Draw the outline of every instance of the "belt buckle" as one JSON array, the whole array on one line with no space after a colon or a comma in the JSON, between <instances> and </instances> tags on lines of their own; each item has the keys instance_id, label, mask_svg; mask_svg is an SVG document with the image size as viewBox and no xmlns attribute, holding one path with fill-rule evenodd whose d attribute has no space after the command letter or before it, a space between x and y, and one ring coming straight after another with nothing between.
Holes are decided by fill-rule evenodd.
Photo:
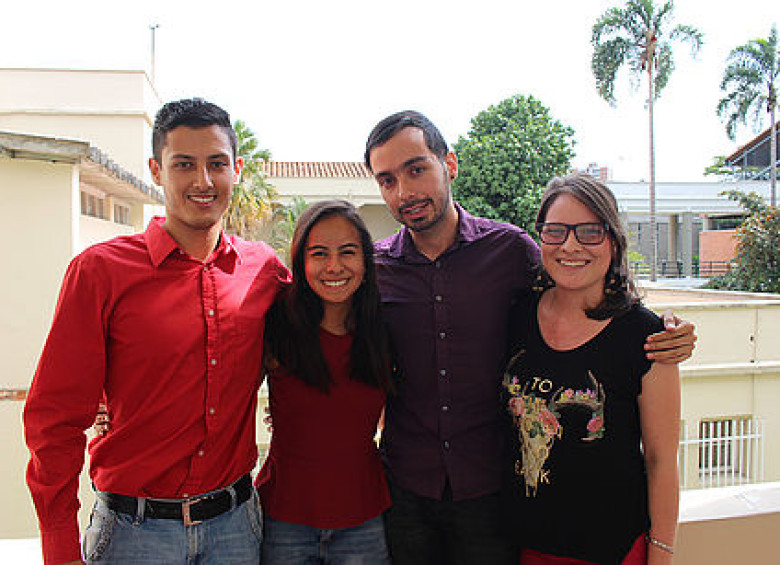
<instances>
[{"instance_id":1,"label":"belt buckle","mask_svg":"<svg viewBox=\"0 0 780 565\"><path fill-rule=\"evenodd\" d=\"M200 524L204 521L202 520L192 520L191 515L191 507L202 500L199 497L198 499L187 500L182 503L182 511L183 521L185 526L192 526Z\"/></svg>"}]
</instances>

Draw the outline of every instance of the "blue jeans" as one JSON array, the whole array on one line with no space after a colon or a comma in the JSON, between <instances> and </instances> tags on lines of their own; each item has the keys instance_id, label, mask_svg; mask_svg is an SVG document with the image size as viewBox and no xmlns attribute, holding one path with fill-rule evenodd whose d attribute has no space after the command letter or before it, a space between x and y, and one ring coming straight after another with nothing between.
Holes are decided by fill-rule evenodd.
<instances>
[{"instance_id":1,"label":"blue jeans","mask_svg":"<svg viewBox=\"0 0 780 565\"><path fill-rule=\"evenodd\" d=\"M183 521L168 519L151 519L111 511L99 497L93 509L89 526L83 535L83 550L85 563L107 563L119 565L144 564L169 565L254 565L259 563L262 534L262 520L257 496L254 492L249 500L229 511L196 525L185 526Z\"/></svg>"},{"instance_id":2,"label":"blue jeans","mask_svg":"<svg viewBox=\"0 0 780 565\"><path fill-rule=\"evenodd\" d=\"M264 540L262 552L262 565L304 565L315 564L338 565L377 565L388 564L389 560L382 517L373 518L356 527L333 529L323 529L276 520L266 515L264 525Z\"/></svg>"}]
</instances>

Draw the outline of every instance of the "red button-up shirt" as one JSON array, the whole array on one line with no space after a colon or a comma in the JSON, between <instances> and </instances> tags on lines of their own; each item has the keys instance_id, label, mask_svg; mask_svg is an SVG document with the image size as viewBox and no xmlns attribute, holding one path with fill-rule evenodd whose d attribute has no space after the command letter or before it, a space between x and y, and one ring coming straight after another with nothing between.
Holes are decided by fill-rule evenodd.
<instances>
[{"instance_id":1,"label":"red button-up shirt","mask_svg":"<svg viewBox=\"0 0 780 565\"><path fill-rule=\"evenodd\" d=\"M268 245L222 235L218 248L205 263L189 257L162 228L163 218L154 218L144 234L117 238L91 247L71 262L63 283L50 332L32 383L24 413L26 439L32 455L26 476L39 517L45 562L52 563L79 559L77 483L83 461L85 430L93 424L98 403L104 395L111 421L111 431L90 443L90 475L98 490L143 497L182 498L224 487L252 469L256 459L255 418L257 391L261 381L262 338L265 312L290 275Z\"/></svg>"}]
</instances>

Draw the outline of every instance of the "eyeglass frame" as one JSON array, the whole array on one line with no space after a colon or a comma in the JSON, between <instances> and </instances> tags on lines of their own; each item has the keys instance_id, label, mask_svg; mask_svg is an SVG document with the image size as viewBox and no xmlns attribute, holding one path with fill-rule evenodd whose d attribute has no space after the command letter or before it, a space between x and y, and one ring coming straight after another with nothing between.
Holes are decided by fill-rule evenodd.
<instances>
[{"instance_id":1,"label":"eyeglass frame","mask_svg":"<svg viewBox=\"0 0 780 565\"><path fill-rule=\"evenodd\" d=\"M538 222L535 227L541 242L550 245L562 245L567 241L572 231L576 239L581 245L589 246L593 246L602 244L611 230L609 226L606 222L586 222L575 224L570 224L559 222ZM582 226L598 226L603 228L602 238L597 242L583 242L578 233L578 229ZM566 233L562 240L558 242L552 243L545 241L542 235L544 225L560 226L566 228Z\"/></svg>"}]
</instances>

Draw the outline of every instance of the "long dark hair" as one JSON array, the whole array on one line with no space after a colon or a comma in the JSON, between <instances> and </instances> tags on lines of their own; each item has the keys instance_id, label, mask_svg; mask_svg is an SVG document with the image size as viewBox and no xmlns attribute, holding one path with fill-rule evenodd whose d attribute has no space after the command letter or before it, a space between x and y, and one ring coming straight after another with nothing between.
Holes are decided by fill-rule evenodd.
<instances>
[{"instance_id":1,"label":"long dark hair","mask_svg":"<svg viewBox=\"0 0 780 565\"><path fill-rule=\"evenodd\" d=\"M265 352L266 356L309 385L327 392L332 381L320 344L319 330L323 315L322 299L310 288L305 275L305 257L306 243L313 227L321 220L336 216L346 218L359 233L365 271L363 282L353 295L347 326L353 336L350 358L350 378L389 391L391 387L392 354L389 336L382 318L371 236L354 206L344 200L330 200L313 204L300 215L294 231L291 252L293 282L286 293L276 301L268 313L265 337Z\"/></svg>"},{"instance_id":2,"label":"long dark hair","mask_svg":"<svg viewBox=\"0 0 780 565\"><path fill-rule=\"evenodd\" d=\"M594 307L585 311L587 316L592 319L602 320L619 316L627 312L636 304L640 302L640 297L632 278L628 267L627 252L628 245L626 231L620 219L616 198L606 185L593 177L582 173L576 173L572 175L552 178L543 194L537 218L537 224L544 222L548 211L553 202L562 194L569 194L583 204L607 225L607 232L612 244L612 257L605 279L605 291L602 301Z\"/></svg>"}]
</instances>

